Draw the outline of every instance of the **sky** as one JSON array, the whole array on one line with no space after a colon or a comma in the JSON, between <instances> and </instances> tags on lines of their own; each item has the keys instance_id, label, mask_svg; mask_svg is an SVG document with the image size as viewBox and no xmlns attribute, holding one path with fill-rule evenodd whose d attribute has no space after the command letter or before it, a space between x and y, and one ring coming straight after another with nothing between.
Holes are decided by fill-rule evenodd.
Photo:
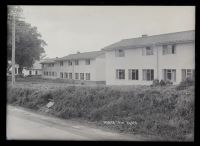
<instances>
[{"instance_id":1,"label":"sky","mask_svg":"<svg viewBox=\"0 0 200 146\"><path fill-rule=\"evenodd\" d=\"M143 34L152 35L182 31L191 30L195 29L195 6L21 6L23 10L23 16L25 17L25 21L38 28L38 32L42 35L42 39L46 41L45 51L48 58L61 57L74 53L81 52L97 51L111 44L119 41L123 39L139 37Z\"/></svg>"}]
</instances>

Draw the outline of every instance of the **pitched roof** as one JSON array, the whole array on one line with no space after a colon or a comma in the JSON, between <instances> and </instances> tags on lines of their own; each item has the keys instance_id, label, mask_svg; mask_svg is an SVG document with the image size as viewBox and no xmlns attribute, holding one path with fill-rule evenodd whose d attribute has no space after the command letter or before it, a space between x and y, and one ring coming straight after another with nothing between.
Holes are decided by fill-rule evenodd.
<instances>
[{"instance_id":1,"label":"pitched roof","mask_svg":"<svg viewBox=\"0 0 200 146\"><path fill-rule=\"evenodd\" d=\"M97 57L105 53L102 51L94 51L92 52L86 52L82 53L72 54L66 56L58 59L56 60L67 60L82 59L92 59Z\"/></svg>"},{"instance_id":2,"label":"pitched roof","mask_svg":"<svg viewBox=\"0 0 200 146\"><path fill-rule=\"evenodd\" d=\"M48 63L52 63L57 62L55 61L59 58L51 58L49 59L45 59L40 62L40 64Z\"/></svg>"},{"instance_id":3,"label":"pitched roof","mask_svg":"<svg viewBox=\"0 0 200 146\"><path fill-rule=\"evenodd\" d=\"M172 33L156 35L141 37L128 39L124 39L120 41L103 48L102 50L109 51L109 50L120 49L131 49L135 48L144 47L151 45L157 45L168 44L175 43L190 42L195 40L195 31L193 30L189 30L191 31L185 31Z\"/></svg>"}]
</instances>

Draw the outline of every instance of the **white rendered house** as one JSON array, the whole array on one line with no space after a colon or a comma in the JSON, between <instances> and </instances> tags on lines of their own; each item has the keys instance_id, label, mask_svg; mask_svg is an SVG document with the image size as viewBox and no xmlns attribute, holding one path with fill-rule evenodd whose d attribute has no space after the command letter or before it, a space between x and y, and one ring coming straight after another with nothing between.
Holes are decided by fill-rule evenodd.
<instances>
[{"instance_id":1,"label":"white rendered house","mask_svg":"<svg viewBox=\"0 0 200 146\"><path fill-rule=\"evenodd\" d=\"M86 81L105 82L105 53L102 51L96 51L92 52L89 52L73 54L60 58L54 58L45 60L41 62L42 66L42 73L43 71L42 77L47 78L56 79L54 78L59 78L69 80Z\"/></svg>"},{"instance_id":2,"label":"white rendered house","mask_svg":"<svg viewBox=\"0 0 200 146\"><path fill-rule=\"evenodd\" d=\"M41 65L39 61L37 61L32 65L34 66L30 68L24 67L23 66L22 74L25 76L31 75L32 76L38 75L42 75Z\"/></svg>"},{"instance_id":3,"label":"white rendered house","mask_svg":"<svg viewBox=\"0 0 200 146\"><path fill-rule=\"evenodd\" d=\"M195 31L187 31L172 33L157 35L150 36L144 35L141 37L129 39L125 39L118 42L110 45L102 49L102 51L105 51L106 67L106 85L151 85L154 79L162 80L171 80L175 85L179 83L186 78L194 76L195 62Z\"/></svg>"}]
</instances>

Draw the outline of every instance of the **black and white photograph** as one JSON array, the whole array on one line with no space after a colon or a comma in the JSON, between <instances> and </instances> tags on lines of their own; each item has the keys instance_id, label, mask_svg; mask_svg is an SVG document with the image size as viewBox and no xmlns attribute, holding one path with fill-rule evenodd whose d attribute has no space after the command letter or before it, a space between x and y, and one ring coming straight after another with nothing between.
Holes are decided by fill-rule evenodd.
<instances>
[{"instance_id":1,"label":"black and white photograph","mask_svg":"<svg viewBox=\"0 0 200 146\"><path fill-rule=\"evenodd\" d=\"M50 5L7 5L7 64L6 131L6 140L25 140L90 141L171 141L179 142L194 141L195 81L195 6L144 6L131 5L125 6Z\"/></svg>"}]
</instances>

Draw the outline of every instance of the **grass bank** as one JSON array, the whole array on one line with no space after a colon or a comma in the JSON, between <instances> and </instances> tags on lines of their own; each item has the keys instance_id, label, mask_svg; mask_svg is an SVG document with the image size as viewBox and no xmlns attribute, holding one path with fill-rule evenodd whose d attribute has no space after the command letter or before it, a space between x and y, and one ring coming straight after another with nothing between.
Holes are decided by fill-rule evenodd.
<instances>
[{"instance_id":1,"label":"grass bank","mask_svg":"<svg viewBox=\"0 0 200 146\"><path fill-rule=\"evenodd\" d=\"M36 110L40 110L42 108L48 103L51 98L55 103L49 112L51 114L64 119L77 118L95 122L100 125L102 125L125 132L143 134L149 134L163 137L165 140L180 141L188 140L193 138L194 128L194 84L183 88L179 86L150 87L148 86L123 87L125 88L103 86L99 87L94 87L74 86L62 87L49 90L44 90L41 88L28 88L20 86L21 87L8 87L7 92L7 103L29 108Z\"/></svg>"}]
</instances>

